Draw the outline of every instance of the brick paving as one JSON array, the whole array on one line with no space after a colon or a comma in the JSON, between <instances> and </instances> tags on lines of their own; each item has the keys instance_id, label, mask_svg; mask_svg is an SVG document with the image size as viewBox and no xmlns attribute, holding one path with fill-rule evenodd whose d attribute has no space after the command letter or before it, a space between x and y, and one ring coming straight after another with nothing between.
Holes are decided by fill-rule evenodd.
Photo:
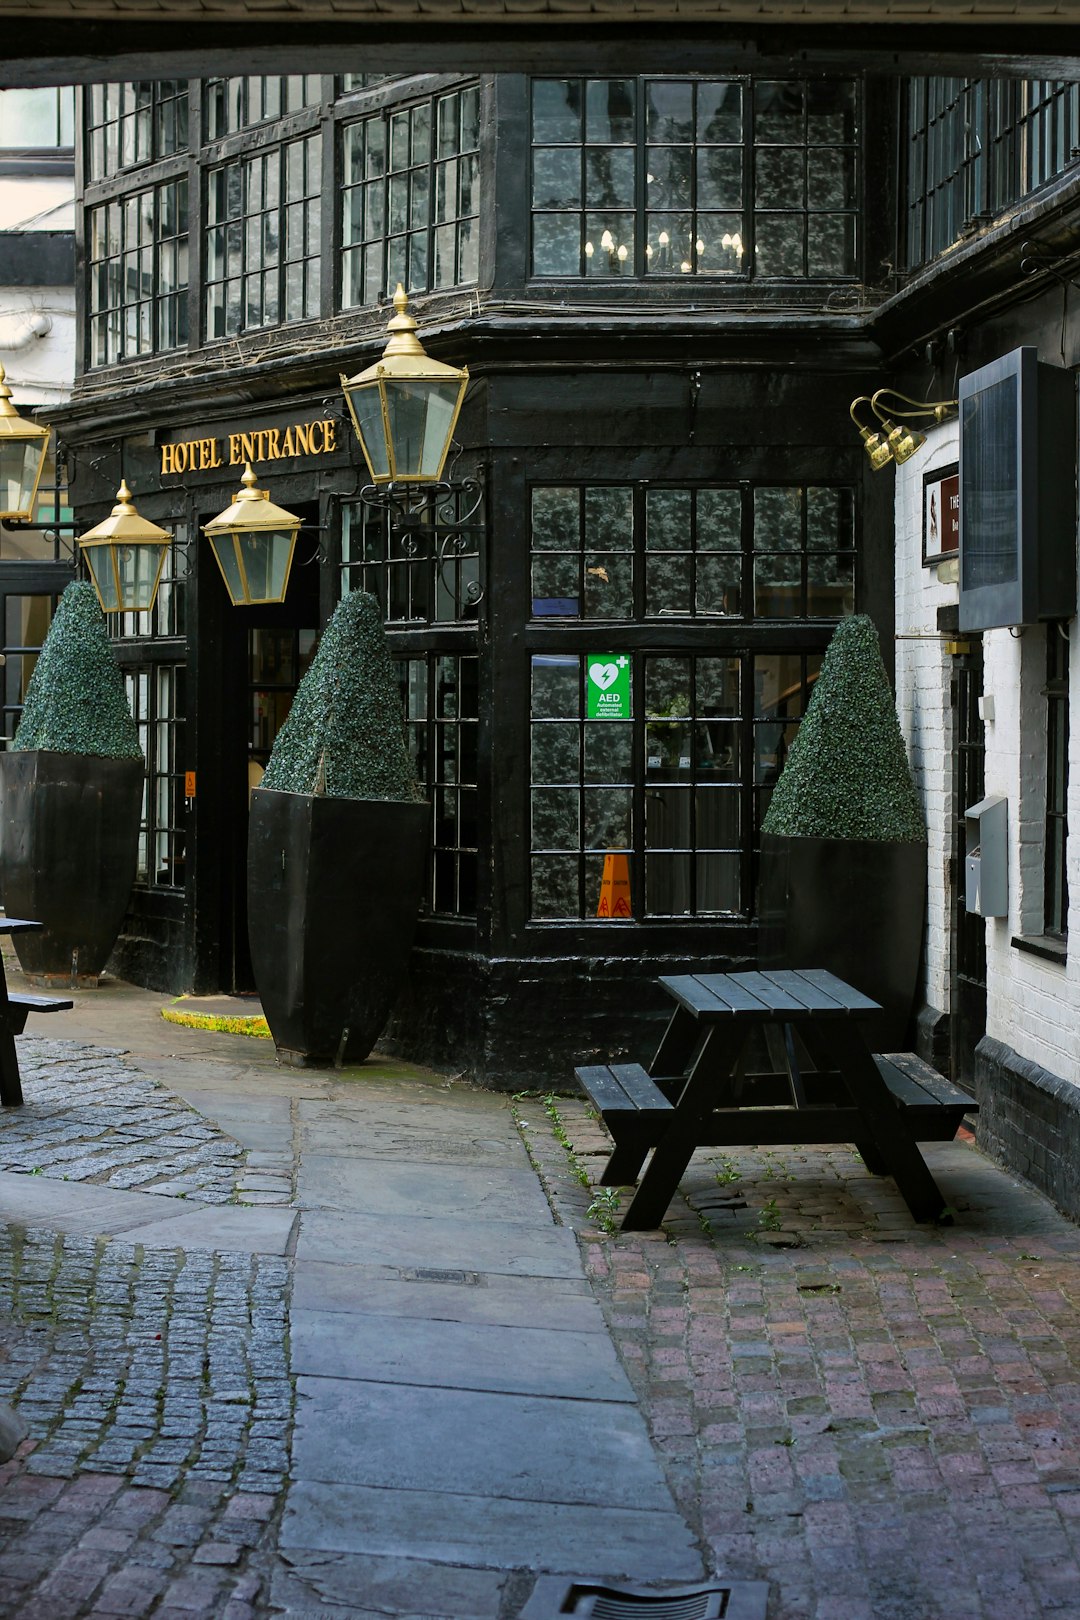
<instances>
[{"instance_id":1,"label":"brick paving","mask_svg":"<svg viewBox=\"0 0 1080 1620\"><path fill-rule=\"evenodd\" d=\"M581 1235L587 1267L678 1502L718 1574L772 1581L771 1620L1080 1620L1080 1232L1002 1173L996 1184L1021 1219L982 1223L958 1205L956 1226L914 1227L890 1182L871 1179L851 1148L697 1153L661 1232L609 1235L605 1193L596 1187L608 1139L582 1101L519 1101L519 1118L555 1209Z\"/></svg>"}]
</instances>

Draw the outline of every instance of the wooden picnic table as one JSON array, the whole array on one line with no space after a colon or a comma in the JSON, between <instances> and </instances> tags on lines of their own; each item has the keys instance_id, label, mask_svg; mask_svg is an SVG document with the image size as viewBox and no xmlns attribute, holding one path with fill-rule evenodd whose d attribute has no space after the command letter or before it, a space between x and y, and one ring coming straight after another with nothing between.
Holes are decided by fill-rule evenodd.
<instances>
[{"instance_id":1,"label":"wooden picnic table","mask_svg":"<svg viewBox=\"0 0 1080 1620\"><path fill-rule=\"evenodd\" d=\"M614 1146L602 1180L606 1185L628 1185L638 1177L647 1156L652 1153L621 1226L629 1230L658 1227L695 1149L705 1146L854 1143L871 1173L892 1175L916 1221L941 1218L946 1204L918 1148L918 1140L951 1140L973 1102L913 1054L873 1055L867 1038L882 1007L826 970L803 969L669 976L658 981L676 1004L653 1062L646 1069L636 1064L582 1067L575 1072L612 1133ZM746 1061L752 1036L763 1034L771 1068L752 1073Z\"/></svg>"},{"instance_id":2,"label":"wooden picnic table","mask_svg":"<svg viewBox=\"0 0 1080 1620\"><path fill-rule=\"evenodd\" d=\"M0 957L0 1106L22 1106L23 1100L15 1036L22 1033L30 1013L45 1013L71 1009L74 1003L71 999L22 993L10 994L6 983L6 970ZM45 925L38 921L0 916L0 936L41 930Z\"/></svg>"}]
</instances>

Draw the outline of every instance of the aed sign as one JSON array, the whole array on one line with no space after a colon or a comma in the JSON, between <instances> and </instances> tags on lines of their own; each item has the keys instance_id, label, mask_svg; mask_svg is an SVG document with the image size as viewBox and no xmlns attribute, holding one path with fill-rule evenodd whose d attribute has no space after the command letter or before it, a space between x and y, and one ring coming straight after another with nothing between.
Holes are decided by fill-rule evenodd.
<instances>
[{"instance_id":1,"label":"aed sign","mask_svg":"<svg viewBox=\"0 0 1080 1620\"><path fill-rule=\"evenodd\" d=\"M159 443L161 476L208 471L218 468L258 464L302 457L327 455L339 449L336 433L338 423L333 419L316 419L283 426L274 426L246 431L226 432L208 436L179 438Z\"/></svg>"},{"instance_id":2,"label":"aed sign","mask_svg":"<svg viewBox=\"0 0 1080 1620\"><path fill-rule=\"evenodd\" d=\"M631 668L629 656L623 654L589 654L586 661L587 719L631 719Z\"/></svg>"}]
</instances>

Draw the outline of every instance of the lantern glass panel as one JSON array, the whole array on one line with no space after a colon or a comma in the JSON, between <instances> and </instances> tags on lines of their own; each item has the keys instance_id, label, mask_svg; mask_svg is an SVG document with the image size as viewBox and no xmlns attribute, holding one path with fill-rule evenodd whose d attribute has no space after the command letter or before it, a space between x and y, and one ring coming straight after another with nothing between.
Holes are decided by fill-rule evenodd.
<instances>
[{"instance_id":1,"label":"lantern glass panel","mask_svg":"<svg viewBox=\"0 0 1080 1620\"><path fill-rule=\"evenodd\" d=\"M357 389L349 395L354 412L358 433L367 458L373 480L387 480L391 476L380 390L378 386L374 385Z\"/></svg>"},{"instance_id":2,"label":"lantern glass panel","mask_svg":"<svg viewBox=\"0 0 1080 1620\"><path fill-rule=\"evenodd\" d=\"M7 516L15 517L21 514L26 518L31 517L31 506L47 440L0 440L0 517Z\"/></svg>"},{"instance_id":3,"label":"lantern glass panel","mask_svg":"<svg viewBox=\"0 0 1080 1620\"><path fill-rule=\"evenodd\" d=\"M247 598L233 534L229 533L218 536L208 536L224 578L231 599L234 605L243 604Z\"/></svg>"},{"instance_id":4,"label":"lantern glass panel","mask_svg":"<svg viewBox=\"0 0 1080 1620\"><path fill-rule=\"evenodd\" d=\"M85 547L83 551L103 611L107 613L121 611L121 603L112 562L112 548L108 545Z\"/></svg>"},{"instance_id":5,"label":"lantern glass panel","mask_svg":"<svg viewBox=\"0 0 1080 1620\"><path fill-rule=\"evenodd\" d=\"M248 596L251 601L283 600L286 590L296 530L255 530L240 532L237 537L237 545L247 582Z\"/></svg>"},{"instance_id":6,"label":"lantern glass panel","mask_svg":"<svg viewBox=\"0 0 1080 1620\"><path fill-rule=\"evenodd\" d=\"M388 379L384 382L391 439L393 446L395 476L399 478L437 478L441 470L453 425L461 384L457 379L442 382L411 379L404 383Z\"/></svg>"},{"instance_id":7,"label":"lantern glass panel","mask_svg":"<svg viewBox=\"0 0 1080 1620\"><path fill-rule=\"evenodd\" d=\"M115 546L116 568L120 583L121 605L124 611L148 611L152 605L164 554L164 547L158 543L119 545Z\"/></svg>"}]
</instances>

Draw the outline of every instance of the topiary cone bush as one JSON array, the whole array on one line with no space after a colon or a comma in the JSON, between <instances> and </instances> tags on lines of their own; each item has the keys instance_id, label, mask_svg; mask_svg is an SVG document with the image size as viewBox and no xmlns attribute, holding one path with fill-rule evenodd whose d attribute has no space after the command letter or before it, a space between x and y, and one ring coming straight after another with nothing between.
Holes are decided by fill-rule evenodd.
<instances>
[{"instance_id":1,"label":"topiary cone bush","mask_svg":"<svg viewBox=\"0 0 1080 1620\"><path fill-rule=\"evenodd\" d=\"M96 982L119 933L135 876L145 768L136 728L96 594L88 582L73 582L62 595L26 692L24 709L13 742L0 759L0 885L7 914L41 921L43 931L13 936L23 970L54 983Z\"/></svg>"},{"instance_id":2,"label":"topiary cone bush","mask_svg":"<svg viewBox=\"0 0 1080 1620\"><path fill-rule=\"evenodd\" d=\"M252 961L265 1015L283 1060L318 1065L362 1061L371 1051L389 1016L407 966L419 908L427 852L429 808L422 800L405 739L405 718L376 599L364 592L346 595L329 622L277 738L262 783L253 793L248 848L248 913Z\"/></svg>"},{"instance_id":3,"label":"topiary cone bush","mask_svg":"<svg viewBox=\"0 0 1080 1620\"><path fill-rule=\"evenodd\" d=\"M868 616L844 619L832 637L809 703L772 796L762 827L759 958L763 966L826 967L883 1004L887 1011L876 1032L878 1049L895 1049L905 1045L918 980L926 891L926 830L875 628Z\"/></svg>"}]
</instances>

